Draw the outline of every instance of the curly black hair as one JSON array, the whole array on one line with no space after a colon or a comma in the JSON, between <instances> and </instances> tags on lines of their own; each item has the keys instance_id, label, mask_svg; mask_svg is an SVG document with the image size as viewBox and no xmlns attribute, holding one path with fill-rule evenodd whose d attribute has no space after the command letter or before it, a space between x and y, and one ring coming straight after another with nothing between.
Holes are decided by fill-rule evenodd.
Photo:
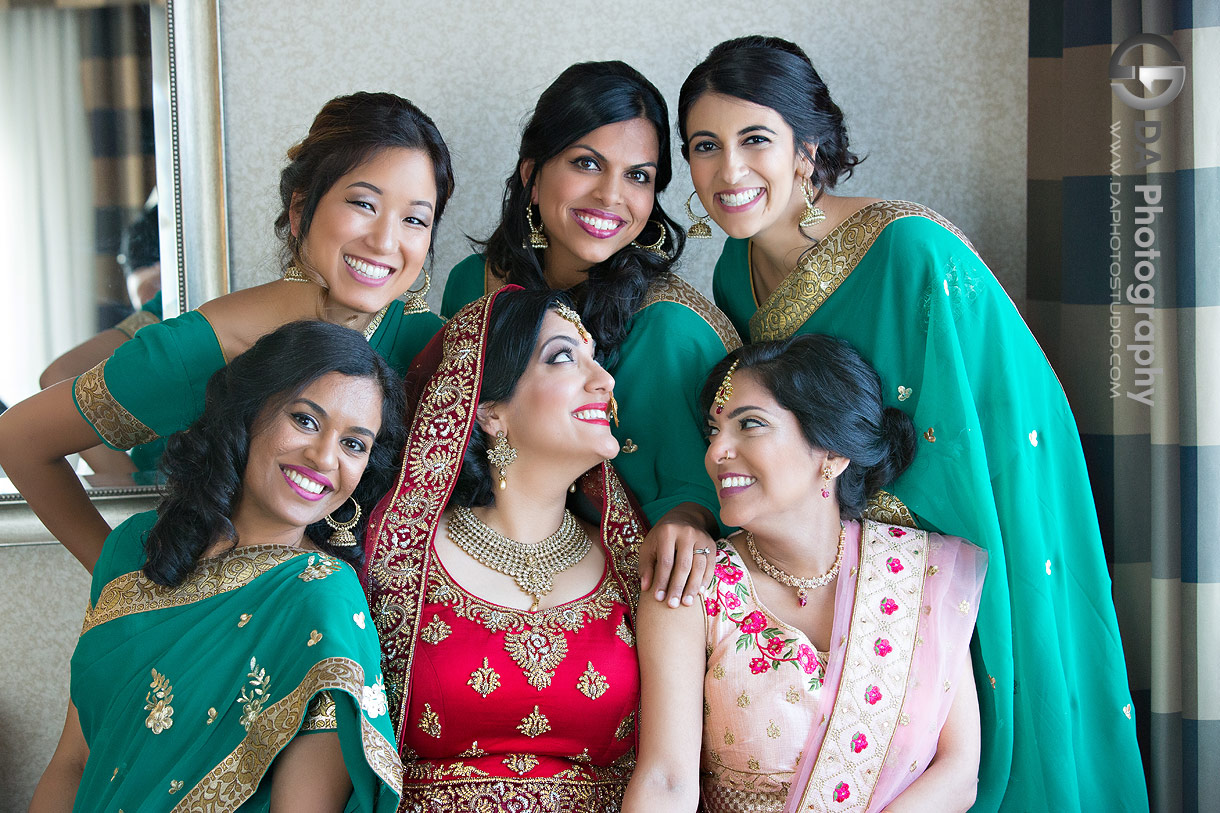
<instances>
[{"instance_id":1,"label":"curly black hair","mask_svg":"<svg viewBox=\"0 0 1220 813\"><path fill-rule=\"evenodd\" d=\"M382 423L371 449L366 469L352 496L364 512L353 532L361 537L371 509L392 484L397 471L396 461L405 442L405 398L399 377L356 331L316 320L289 323L260 338L249 350L215 373L207 383L204 412L188 430L170 436L161 463L166 479L165 493L158 507L158 518L145 539L147 559L143 572L155 583L174 587L184 582L206 550L219 540L238 540L230 518L241 497L251 438L258 430L259 417L295 399L307 386L330 373L374 380L382 390ZM306 527L305 534L319 549L357 565L363 547L338 547L329 545L330 527L320 520Z\"/></svg>"}]
</instances>

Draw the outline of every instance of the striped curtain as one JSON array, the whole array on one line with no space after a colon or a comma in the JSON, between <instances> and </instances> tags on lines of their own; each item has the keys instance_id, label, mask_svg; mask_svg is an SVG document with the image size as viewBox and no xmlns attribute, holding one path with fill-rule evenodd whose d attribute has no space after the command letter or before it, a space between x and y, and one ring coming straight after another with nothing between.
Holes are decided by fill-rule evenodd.
<instances>
[{"instance_id":1,"label":"striped curtain","mask_svg":"<svg viewBox=\"0 0 1220 813\"><path fill-rule=\"evenodd\" d=\"M1064 384L1081 430L1113 582L1153 811L1220 811L1220 496L1220 190L1220 2L1213 0L1030 0L1027 319Z\"/></svg>"},{"instance_id":2,"label":"striped curtain","mask_svg":"<svg viewBox=\"0 0 1220 813\"><path fill-rule=\"evenodd\" d=\"M95 274L99 306L97 330L109 327L131 312L123 272L116 259L123 230L138 217L155 185L155 160L152 103L152 77L150 55L149 4L75 2L73 3L77 6L101 6L81 10L82 48L81 77L91 136L95 227Z\"/></svg>"}]
</instances>

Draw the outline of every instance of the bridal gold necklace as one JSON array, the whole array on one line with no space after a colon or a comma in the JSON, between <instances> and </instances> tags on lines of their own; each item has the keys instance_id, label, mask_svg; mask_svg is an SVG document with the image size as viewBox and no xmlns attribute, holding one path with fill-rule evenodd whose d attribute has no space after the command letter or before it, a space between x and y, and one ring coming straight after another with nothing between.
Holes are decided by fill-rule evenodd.
<instances>
[{"instance_id":1,"label":"bridal gold necklace","mask_svg":"<svg viewBox=\"0 0 1220 813\"><path fill-rule=\"evenodd\" d=\"M590 550L593 544L569 510L565 510L562 522L554 533L535 544L526 544L505 536L492 528L473 514L469 508L458 506L453 509L448 524L449 537L458 547L484 565L514 578L521 590L532 597L531 611L537 611L540 602L553 588L553 576L577 564Z\"/></svg>"},{"instance_id":2,"label":"bridal gold necklace","mask_svg":"<svg viewBox=\"0 0 1220 813\"><path fill-rule=\"evenodd\" d=\"M757 548L752 534L749 530L745 530L747 548L753 560L764 573L779 583L796 589L799 606L805 606L808 601L807 591L825 586L835 579L839 571L844 550L845 538L845 525L841 522L837 553L833 564L829 570L821 576L810 578L802 578L794 576L778 568L765 558Z\"/></svg>"}]
</instances>

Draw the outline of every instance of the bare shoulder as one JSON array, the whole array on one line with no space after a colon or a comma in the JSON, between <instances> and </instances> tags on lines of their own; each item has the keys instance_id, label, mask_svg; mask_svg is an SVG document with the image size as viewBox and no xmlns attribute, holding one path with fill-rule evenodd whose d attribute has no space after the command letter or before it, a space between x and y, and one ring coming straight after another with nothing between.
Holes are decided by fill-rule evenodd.
<instances>
[{"instance_id":1,"label":"bare shoulder","mask_svg":"<svg viewBox=\"0 0 1220 813\"><path fill-rule=\"evenodd\" d=\"M317 288L311 285L296 285L278 280L224 295L201 305L198 309L208 320L220 341L227 358L232 358L249 348L258 338L289 322L313 317L316 312Z\"/></svg>"}]
</instances>

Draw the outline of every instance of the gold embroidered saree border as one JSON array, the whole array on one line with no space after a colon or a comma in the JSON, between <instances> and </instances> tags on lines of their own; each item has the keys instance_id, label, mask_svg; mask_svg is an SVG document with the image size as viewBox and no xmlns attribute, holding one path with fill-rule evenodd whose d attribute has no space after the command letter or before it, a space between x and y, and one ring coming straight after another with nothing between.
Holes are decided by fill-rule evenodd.
<instances>
[{"instance_id":1,"label":"gold embroidered saree border","mask_svg":"<svg viewBox=\"0 0 1220 813\"><path fill-rule=\"evenodd\" d=\"M689 283L675 274L671 274L667 281L655 283L650 287L637 313L659 302L672 302L685 306L697 314L715 331L725 347L726 354L741 346L741 340L729 318Z\"/></svg>"},{"instance_id":2,"label":"gold embroidered saree border","mask_svg":"<svg viewBox=\"0 0 1220 813\"><path fill-rule=\"evenodd\" d=\"M752 341L784 339L794 334L848 277L869 250L884 228L900 218L914 216L930 219L952 232L973 251L973 246L963 233L947 219L922 204L896 200L883 200L863 207L830 232L779 285L749 319L749 328ZM750 248L747 243L747 279L752 286L753 275Z\"/></svg>"},{"instance_id":3,"label":"gold embroidered saree border","mask_svg":"<svg viewBox=\"0 0 1220 813\"><path fill-rule=\"evenodd\" d=\"M188 605L243 587L280 564L311 551L277 545L240 547L219 557L204 560L183 584L173 588L161 586L146 577L142 570L120 575L104 586L95 605L87 609L81 635L102 624L135 614Z\"/></svg>"},{"instance_id":4,"label":"gold embroidered saree border","mask_svg":"<svg viewBox=\"0 0 1220 813\"><path fill-rule=\"evenodd\" d=\"M158 436L156 432L140 421L115 399L105 383L104 372L107 359L78 376L73 386L74 398L81 413L105 442L116 449L127 449L155 440Z\"/></svg>"},{"instance_id":5,"label":"gold embroidered saree border","mask_svg":"<svg viewBox=\"0 0 1220 813\"><path fill-rule=\"evenodd\" d=\"M918 527L911 511L896 495L880 489L869 499L864 511L865 518L881 524L890 525L897 525L913 528Z\"/></svg>"},{"instance_id":6,"label":"gold embroidered saree border","mask_svg":"<svg viewBox=\"0 0 1220 813\"><path fill-rule=\"evenodd\" d=\"M827 728L810 777L796 810L825 810L866 811L897 729L907 689L907 681L918 641L918 623L922 611L929 547L927 531L900 529L867 521L863 526L859 572L841 678ZM873 648L883 638L891 647L884 656ZM897 558L907 560L897 573L887 564ZM873 738L860 747L852 747L862 732ZM896 603L896 610L886 613L886 601Z\"/></svg>"},{"instance_id":7,"label":"gold embroidered saree border","mask_svg":"<svg viewBox=\"0 0 1220 813\"><path fill-rule=\"evenodd\" d=\"M144 310L137 310L137 311L119 322L114 327L129 338L133 338L138 331L144 327L161 321L156 315Z\"/></svg>"},{"instance_id":8,"label":"gold embroidered saree border","mask_svg":"<svg viewBox=\"0 0 1220 813\"><path fill-rule=\"evenodd\" d=\"M585 813L619 813L628 777L598 780L547 778L490 777L484 778L456 779L409 783L404 787L401 808L424 813L448 813L452 811L529 811L533 813L569 813L576 810Z\"/></svg>"},{"instance_id":9,"label":"gold embroidered saree border","mask_svg":"<svg viewBox=\"0 0 1220 813\"><path fill-rule=\"evenodd\" d=\"M709 813L780 813L784 809L787 793L783 791L766 792L742 790L728 787L706 781L702 783L701 794L702 809Z\"/></svg>"},{"instance_id":10,"label":"gold embroidered saree border","mask_svg":"<svg viewBox=\"0 0 1220 813\"><path fill-rule=\"evenodd\" d=\"M235 809L251 797L277 754L296 736L314 695L325 690L343 691L351 695L358 707L364 684L364 671L359 663L348 658L335 657L322 660L309 670L299 685L283 698L264 710L253 720L246 735L236 748L189 790L173 809L174 813ZM380 779L397 792L402 788L403 769L396 748L360 713L362 745L366 761Z\"/></svg>"}]
</instances>

